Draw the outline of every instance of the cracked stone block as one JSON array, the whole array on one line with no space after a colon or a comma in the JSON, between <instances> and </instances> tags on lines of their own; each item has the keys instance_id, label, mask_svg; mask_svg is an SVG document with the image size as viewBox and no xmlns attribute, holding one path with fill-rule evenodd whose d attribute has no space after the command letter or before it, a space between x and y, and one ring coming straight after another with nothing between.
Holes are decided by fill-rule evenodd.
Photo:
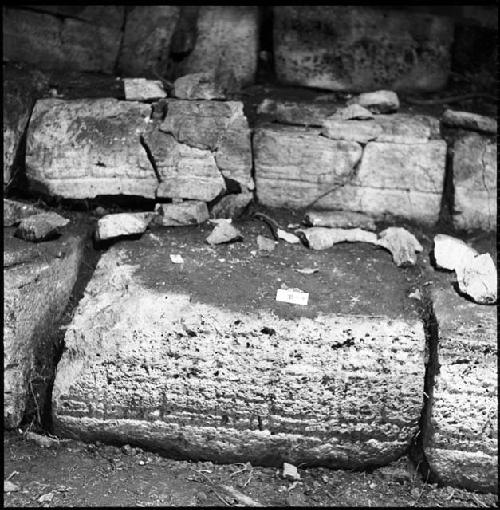
<instances>
[{"instance_id":1,"label":"cracked stone block","mask_svg":"<svg viewBox=\"0 0 500 510\"><path fill-rule=\"evenodd\" d=\"M5 187L13 177L16 170L14 163L20 147L21 140L29 120L33 106L37 98L48 90L48 77L40 71L30 69L23 65L4 63L3 68L3 181Z\"/></svg>"},{"instance_id":2,"label":"cracked stone block","mask_svg":"<svg viewBox=\"0 0 500 510\"><path fill-rule=\"evenodd\" d=\"M123 34L123 42L118 61L118 67L121 73L127 76L157 78L164 75L167 68L170 44L179 18L180 6L157 5L155 6L132 6L128 13Z\"/></svg>"},{"instance_id":3,"label":"cracked stone block","mask_svg":"<svg viewBox=\"0 0 500 510\"><path fill-rule=\"evenodd\" d=\"M453 217L453 221L456 228L467 230L480 229L490 231L496 230L497 222L497 145L495 141L477 134L468 134L459 138L454 144L453 163L453 179L455 191L454 202L455 213Z\"/></svg>"},{"instance_id":4,"label":"cracked stone block","mask_svg":"<svg viewBox=\"0 0 500 510\"><path fill-rule=\"evenodd\" d=\"M145 141L155 163L160 182L157 191L157 198L174 198L200 200L209 202L226 191L225 181L216 163L216 159L211 151L207 149L201 149L178 141L171 135L160 131L156 129L145 136Z\"/></svg>"},{"instance_id":5,"label":"cracked stone block","mask_svg":"<svg viewBox=\"0 0 500 510\"><path fill-rule=\"evenodd\" d=\"M36 251L27 249L34 245L12 237L13 229L4 229L4 249L6 258L17 258L17 264L4 269L4 334L3 338L4 356L4 427L9 429L18 427L24 415L31 392L30 383L36 388L36 381L47 376L47 370L53 369L54 343L53 332L65 309L76 279L82 257L85 239L90 235L87 229L71 228L57 240L38 245ZM15 257L20 253L24 253L23 257Z\"/></svg>"},{"instance_id":6,"label":"cracked stone block","mask_svg":"<svg viewBox=\"0 0 500 510\"><path fill-rule=\"evenodd\" d=\"M169 99L166 118L160 125L160 130L173 135L180 142L201 149L209 149L214 153L216 164L224 177L236 181L245 190L251 190L255 187L251 176L252 162L251 136L247 119L243 111L243 103L239 101L217 101L203 100L193 101Z\"/></svg>"},{"instance_id":7,"label":"cracked stone block","mask_svg":"<svg viewBox=\"0 0 500 510\"><path fill-rule=\"evenodd\" d=\"M460 296L452 288L442 289L432 290L432 300L439 338L437 356L438 369L435 378L433 393L431 397L427 423L424 429L424 453L433 473L442 483L481 492L498 492L498 392L497 315L496 307L474 304Z\"/></svg>"},{"instance_id":8,"label":"cracked stone block","mask_svg":"<svg viewBox=\"0 0 500 510\"><path fill-rule=\"evenodd\" d=\"M115 64L118 54L122 34L120 25L105 24L103 25L70 17L62 17L26 10L3 8L3 49L4 57L10 60L28 62L36 65L42 69L68 69L91 72L99 72L111 74L114 70Z\"/></svg>"},{"instance_id":9,"label":"cracked stone block","mask_svg":"<svg viewBox=\"0 0 500 510\"><path fill-rule=\"evenodd\" d=\"M265 258L266 278L262 279L263 263L251 255L245 242L232 245L233 266L219 262L220 252L201 248L210 226L190 230L188 237L185 229L157 230L155 240L145 236L136 242L121 241L103 255L65 334L66 349L58 366L52 398L53 423L57 435L116 444L132 444L191 459L273 465L284 463L357 468L387 464L405 453L417 429L423 401L425 335L415 305L405 297L407 280L383 253L351 245L347 250L339 246L338 256L303 249L296 251L300 267L314 263L323 268L328 282L304 281L303 275L280 264L282 257ZM275 301L278 274L294 287L300 285L311 295L307 308ZM165 253L178 253L181 243L184 266L181 278L176 264L165 264ZM374 268L354 272L351 263L354 256L370 259ZM250 225L240 225L243 237L252 238ZM378 271L388 271L387 277L377 282ZM352 302L353 292L361 298L359 304Z\"/></svg>"},{"instance_id":10,"label":"cracked stone block","mask_svg":"<svg viewBox=\"0 0 500 510\"><path fill-rule=\"evenodd\" d=\"M103 99L86 99L67 101L56 99L39 100L35 105L28 129L26 155L26 174L32 189L48 194L75 199L93 198L99 195L135 195L155 199L158 180L147 154L141 143L141 137L149 128L150 105L107 98Z\"/></svg>"},{"instance_id":11,"label":"cracked stone block","mask_svg":"<svg viewBox=\"0 0 500 510\"><path fill-rule=\"evenodd\" d=\"M176 77L182 76L190 73L207 72L213 71L219 78L224 88L237 88L254 83L257 68L259 39L259 17L258 6L214 6L200 5L195 26L196 37L193 49L177 64ZM231 86L233 79L235 83Z\"/></svg>"},{"instance_id":12,"label":"cracked stone block","mask_svg":"<svg viewBox=\"0 0 500 510\"><path fill-rule=\"evenodd\" d=\"M274 11L274 46L275 68L278 80L284 83L334 90L365 91L388 89L399 91L425 91L438 90L445 87L451 65L450 50L453 40L453 21L444 17L382 9L374 9L364 6L275 6Z\"/></svg>"}]
</instances>

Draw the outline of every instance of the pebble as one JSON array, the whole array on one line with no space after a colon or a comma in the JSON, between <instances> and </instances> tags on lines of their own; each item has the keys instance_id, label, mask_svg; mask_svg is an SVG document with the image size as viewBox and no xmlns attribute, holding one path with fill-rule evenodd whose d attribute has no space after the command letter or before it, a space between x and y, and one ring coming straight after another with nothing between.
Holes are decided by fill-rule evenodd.
<instances>
[{"instance_id":1,"label":"pebble","mask_svg":"<svg viewBox=\"0 0 500 510\"><path fill-rule=\"evenodd\" d=\"M283 478L293 481L299 480L300 479L300 475L297 470L296 466L293 465L289 463L283 463L283 475L282 473Z\"/></svg>"}]
</instances>

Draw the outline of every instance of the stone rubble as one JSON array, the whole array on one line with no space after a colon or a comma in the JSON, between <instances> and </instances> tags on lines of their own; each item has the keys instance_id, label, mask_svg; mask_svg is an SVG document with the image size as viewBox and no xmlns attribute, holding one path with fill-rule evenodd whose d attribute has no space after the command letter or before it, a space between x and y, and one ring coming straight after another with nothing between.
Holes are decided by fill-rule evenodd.
<instances>
[{"instance_id":1,"label":"stone rubble","mask_svg":"<svg viewBox=\"0 0 500 510\"><path fill-rule=\"evenodd\" d=\"M209 236L207 237L206 242L211 245L227 243L235 241L241 241L243 238L241 232L236 228L228 222L223 222L218 224L217 224Z\"/></svg>"},{"instance_id":2,"label":"stone rubble","mask_svg":"<svg viewBox=\"0 0 500 510\"><path fill-rule=\"evenodd\" d=\"M174 96L179 99L192 100L222 100L226 99L225 93L220 85L216 81L215 71L209 72L193 73L177 78L174 83Z\"/></svg>"},{"instance_id":3,"label":"stone rubble","mask_svg":"<svg viewBox=\"0 0 500 510\"><path fill-rule=\"evenodd\" d=\"M145 78L124 78L123 81L125 99L129 101L157 101L168 96L164 89L161 81L157 80L149 80Z\"/></svg>"},{"instance_id":4,"label":"stone rubble","mask_svg":"<svg viewBox=\"0 0 500 510\"><path fill-rule=\"evenodd\" d=\"M378 244L377 237L375 233L358 228L349 229L320 227L312 227L297 231L304 235L309 247L314 250L322 250L330 248L336 243L349 242L364 242L374 244Z\"/></svg>"},{"instance_id":5,"label":"stone rubble","mask_svg":"<svg viewBox=\"0 0 500 510\"><path fill-rule=\"evenodd\" d=\"M259 235L258 234L257 239L258 250L263 251L271 252L275 249L277 242L265 236Z\"/></svg>"},{"instance_id":6,"label":"stone rubble","mask_svg":"<svg viewBox=\"0 0 500 510\"><path fill-rule=\"evenodd\" d=\"M145 232L154 213L148 212L140 212L136 213L122 213L105 215L98 220L95 235L96 241L102 241L124 236L143 234Z\"/></svg>"},{"instance_id":7,"label":"stone rubble","mask_svg":"<svg viewBox=\"0 0 500 510\"><path fill-rule=\"evenodd\" d=\"M15 200L4 198L3 201L3 226L8 227L17 225L22 219L45 212L45 211L29 203L25 203Z\"/></svg>"},{"instance_id":8,"label":"stone rubble","mask_svg":"<svg viewBox=\"0 0 500 510\"><path fill-rule=\"evenodd\" d=\"M495 304L497 301L498 283L497 270L490 254L478 254L473 257L465 261L455 268L459 290L472 298L476 303L483 304Z\"/></svg>"},{"instance_id":9,"label":"stone rubble","mask_svg":"<svg viewBox=\"0 0 500 510\"><path fill-rule=\"evenodd\" d=\"M300 475L297 470L296 466L293 465L287 462L283 463L283 472L282 474L283 478L288 479L286 480L296 481L300 479Z\"/></svg>"},{"instance_id":10,"label":"stone rubble","mask_svg":"<svg viewBox=\"0 0 500 510\"><path fill-rule=\"evenodd\" d=\"M71 221L53 212L43 212L38 214L27 217L21 220L14 234L15 236L27 241L36 242L46 241L54 238L61 234L61 229Z\"/></svg>"},{"instance_id":11,"label":"stone rubble","mask_svg":"<svg viewBox=\"0 0 500 510\"><path fill-rule=\"evenodd\" d=\"M389 227L378 234L378 245L386 249L391 252L395 263L398 267L415 266L417 259L417 254L424 249L416 237L405 229L401 227Z\"/></svg>"},{"instance_id":12,"label":"stone rubble","mask_svg":"<svg viewBox=\"0 0 500 510\"><path fill-rule=\"evenodd\" d=\"M367 109L371 112L376 114L393 113L399 109L400 105L399 99L397 95L394 91L386 90L378 90L378 91L362 93L354 97L348 101L348 104L357 104Z\"/></svg>"},{"instance_id":13,"label":"stone rubble","mask_svg":"<svg viewBox=\"0 0 500 510\"><path fill-rule=\"evenodd\" d=\"M211 208L210 212L211 218L238 218L242 214L253 199L253 195L250 191L246 193L232 194L224 196Z\"/></svg>"},{"instance_id":14,"label":"stone rubble","mask_svg":"<svg viewBox=\"0 0 500 510\"><path fill-rule=\"evenodd\" d=\"M434 248L433 252L436 265L438 268L445 269L452 271L461 266L473 258L478 254L476 250L468 245L460 239L444 234L437 234L434 238Z\"/></svg>"},{"instance_id":15,"label":"stone rubble","mask_svg":"<svg viewBox=\"0 0 500 510\"><path fill-rule=\"evenodd\" d=\"M209 217L208 209L205 202L194 200L188 200L181 203L157 204L155 210L159 215L161 220L160 223L164 226L183 226L200 224L206 221Z\"/></svg>"},{"instance_id":16,"label":"stone rubble","mask_svg":"<svg viewBox=\"0 0 500 510\"><path fill-rule=\"evenodd\" d=\"M470 112L457 111L449 109L446 109L442 116L442 123L447 126L482 132L489 134L497 134L497 120L491 117L485 116Z\"/></svg>"},{"instance_id":17,"label":"stone rubble","mask_svg":"<svg viewBox=\"0 0 500 510\"><path fill-rule=\"evenodd\" d=\"M308 225L322 227L345 228L360 228L365 230L374 231L376 227L374 219L368 215L361 213L346 211L315 211L311 210L306 212L305 217L305 221Z\"/></svg>"}]
</instances>

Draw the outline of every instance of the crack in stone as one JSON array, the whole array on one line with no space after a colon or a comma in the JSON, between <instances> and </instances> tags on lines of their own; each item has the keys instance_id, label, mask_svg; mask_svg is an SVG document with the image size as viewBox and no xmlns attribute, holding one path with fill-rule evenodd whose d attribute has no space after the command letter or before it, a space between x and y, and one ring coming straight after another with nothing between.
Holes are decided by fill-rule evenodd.
<instances>
[{"instance_id":1,"label":"crack in stone","mask_svg":"<svg viewBox=\"0 0 500 510\"><path fill-rule=\"evenodd\" d=\"M140 135L139 139L141 145L145 151L149 161L150 162L156 177L159 183L163 182L155 160L151 150L147 144L143 135Z\"/></svg>"}]
</instances>

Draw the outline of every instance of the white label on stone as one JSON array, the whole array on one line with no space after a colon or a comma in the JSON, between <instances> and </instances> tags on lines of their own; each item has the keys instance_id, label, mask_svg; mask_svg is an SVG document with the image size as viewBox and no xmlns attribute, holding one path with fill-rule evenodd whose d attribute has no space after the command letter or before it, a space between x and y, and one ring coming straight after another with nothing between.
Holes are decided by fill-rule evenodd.
<instances>
[{"instance_id":1,"label":"white label on stone","mask_svg":"<svg viewBox=\"0 0 500 510\"><path fill-rule=\"evenodd\" d=\"M276 301L287 302L293 304L304 305L308 304L309 293L302 292L298 289L277 289Z\"/></svg>"}]
</instances>

